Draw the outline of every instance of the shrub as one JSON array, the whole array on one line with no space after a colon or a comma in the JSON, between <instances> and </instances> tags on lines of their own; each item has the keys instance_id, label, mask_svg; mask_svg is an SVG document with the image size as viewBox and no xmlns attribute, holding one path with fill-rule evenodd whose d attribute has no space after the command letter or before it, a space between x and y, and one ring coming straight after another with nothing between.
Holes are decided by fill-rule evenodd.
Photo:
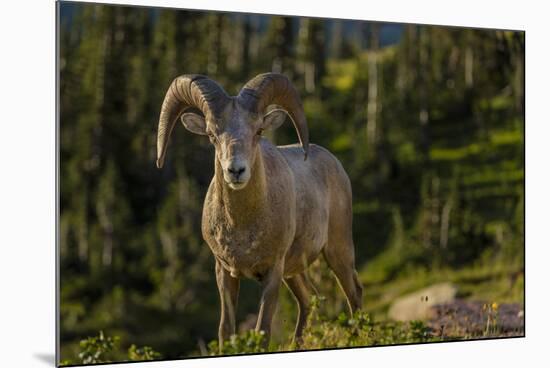
<instances>
[{"instance_id":1,"label":"shrub","mask_svg":"<svg viewBox=\"0 0 550 368\"><path fill-rule=\"evenodd\" d=\"M231 336L228 340L224 341L221 351L222 355L236 354L259 353L268 351L262 346L265 339L265 333L262 331L258 332L251 330L238 335L236 334ZM219 345L218 341L214 340L208 344L209 351L209 355L216 355L220 354Z\"/></svg>"},{"instance_id":2,"label":"shrub","mask_svg":"<svg viewBox=\"0 0 550 368\"><path fill-rule=\"evenodd\" d=\"M161 358L161 354L155 351L149 346L144 346L140 348L133 344L132 344L128 350L128 358L133 361L157 360Z\"/></svg>"},{"instance_id":3,"label":"shrub","mask_svg":"<svg viewBox=\"0 0 550 368\"><path fill-rule=\"evenodd\" d=\"M81 341L80 344L81 351L78 356L83 364L87 364L102 363L110 361L110 356L113 351L118 345L120 338L116 336L114 337L105 337L103 331L100 331L98 337L89 337Z\"/></svg>"},{"instance_id":4,"label":"shrub","mask_svg":"<svg viewBox=\"0 0 550 368\"><path fill-rule=\"evenodd\" d=\"M79 364L93 364L127 360L132 361L144 361L161 359L162 355L149 346L137 347L134 343L127 349L127 359L124 359L124 353L120 351L120 337L116 336L111 337L104 334L101 330L97 336L89 337L80 341L80 351L78 355L80 362L76 363L69 359L65 359L60 362L60 366Z\"/></svg>"}]
</instances>

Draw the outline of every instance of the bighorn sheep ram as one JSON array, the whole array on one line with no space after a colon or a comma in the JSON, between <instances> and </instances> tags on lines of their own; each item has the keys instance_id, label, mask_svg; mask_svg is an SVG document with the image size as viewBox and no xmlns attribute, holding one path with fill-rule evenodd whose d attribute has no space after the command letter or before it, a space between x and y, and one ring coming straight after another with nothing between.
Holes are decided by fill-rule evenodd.
<instances>
[{"instance_id":1,"label":"bighorn sheep ram","mask_svg":"<svg viewBox=\"0 0 550 368\"><path fill-rule=\"evenodd\" d=\"M355 271L354 246L352 235L351 185L348 177L339 161L324 148L309 143L309 131L299 95L287 77L281 74L267 73L256 76L245 85L237 96L229 96L216 82L203 75L184 75L176 78L167 91L160 114L157 145L157 167L162 168L170 135L179 117L187 130L200 135L207 135L215 148L215 172L205 198L202 220L202 233L216 260L216 277L221 303L221 317L219 327L220 349L224 340L236 332L235 312L241 277L255 278L262 284L262 293L256 328L264 331L269 342L272 319L277 303L280 285L283 281L293 294L298 304L298 317L294 337L299 343L307 318L312 287L305 274L307 267L322 253L344 291L351 313L362 306L362 288ZM280 127L288 114L297 132L301 145L275 146L262 136L263 129ZM186 111L191 108L202 114Z\"/></svg>"}]
</instances>

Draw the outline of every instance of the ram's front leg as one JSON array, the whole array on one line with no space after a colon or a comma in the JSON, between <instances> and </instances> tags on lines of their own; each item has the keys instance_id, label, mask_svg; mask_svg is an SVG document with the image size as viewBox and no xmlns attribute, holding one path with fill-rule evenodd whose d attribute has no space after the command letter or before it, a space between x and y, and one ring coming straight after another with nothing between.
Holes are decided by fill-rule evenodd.
<instances>
[{"instance_id":1,"label":"ram's front leg","mask_svg":"<svg viewBox=\"0 0 550 368\"><path fill-rule=\"evenodd\" d=\"M223 268L219 261L216 261L216 277L221 303L221 314L219 328L219 343L220 355L222 352L223 342L228 339L231 335L235 333L236 327L236 312L239 289L240 282L238 278L232 277L228 271Z\"/></svg>"},{"instance_id":2,"label":"ram's front leg","mask_svg":"<svg viewBox=\"0 0 550 368\"><path fill-rule=\"evenodd\" d=\"M256 331L264 331L265 334L264 347L267 348L270 340L271 326L273 317L277 304L280 286L281 286L283 273L283 265L281 264L276 266L265 275L262 279L262 285L263 289L262 294L256 327Z\"/></svg>"}]
</instances>

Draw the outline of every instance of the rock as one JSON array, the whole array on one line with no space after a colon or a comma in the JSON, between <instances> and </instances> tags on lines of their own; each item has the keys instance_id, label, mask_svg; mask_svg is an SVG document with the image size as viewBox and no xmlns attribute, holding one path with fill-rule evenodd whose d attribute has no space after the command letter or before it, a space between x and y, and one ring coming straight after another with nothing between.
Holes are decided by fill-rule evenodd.
<instances>
[{"instance_id":1,"label":"rock","mask_svg":"<svg viewBox=\"0 0 550 368\"><path fill-rule=\"evenodd\" d=\"M439 283L398 298L391 305L388 312L388 316L392 319L398 321L421 320L426 320L430 318L432 313L431 308L433 305L448 303L454 300L457 292L457 287L450 283Z\"/></svg>"}]
</instances>

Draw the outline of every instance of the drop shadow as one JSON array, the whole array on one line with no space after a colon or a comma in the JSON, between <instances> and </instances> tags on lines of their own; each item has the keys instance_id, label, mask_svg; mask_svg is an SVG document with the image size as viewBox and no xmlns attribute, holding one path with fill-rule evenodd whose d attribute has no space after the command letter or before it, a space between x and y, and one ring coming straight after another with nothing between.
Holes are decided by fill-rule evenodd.
<instances>
[{"instance_id":1,"label":"drop shadow","mask_svg":"<svg viewBox=\"0 0 550 368\"><path fill-rule=\"evenodd\" d=\"M35 353L34 356L36 359L41 361L49 365L50 366L55 367L56 365L55 356L54 354L46 353Z\"/></svg>"}]
</instances>

